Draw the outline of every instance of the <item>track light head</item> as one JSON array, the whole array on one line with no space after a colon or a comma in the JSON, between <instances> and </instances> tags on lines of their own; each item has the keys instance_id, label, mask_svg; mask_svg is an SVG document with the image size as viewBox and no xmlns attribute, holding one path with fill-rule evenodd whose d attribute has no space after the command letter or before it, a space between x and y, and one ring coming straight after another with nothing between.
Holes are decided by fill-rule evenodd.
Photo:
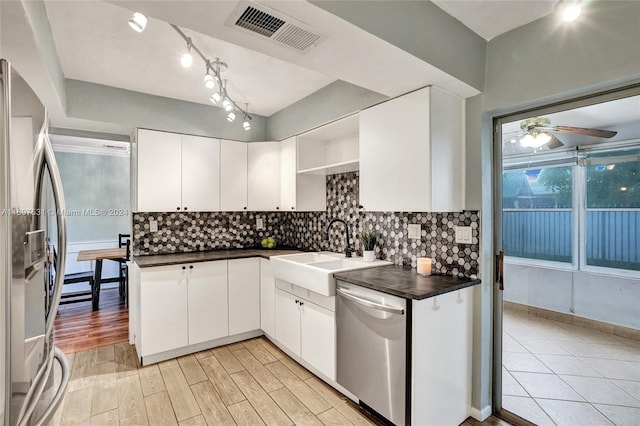
<instances>
[{"instance_id":1,"label":"track light head","mask_svg":"<svg viewBox=\"0 0 640 426\"><path fill-rule=\"evenodd\" d=\"M232 122L235 120L236 116L235 112L231 111L227 114L227 121Z\"/></svg>"},{"instance_id":2,"label":"track light head","mask_svg":"<svg viewBox=\"0 0 640 426\"><path fill-rule=\"evenodd\" d=\"M132 17L128 22L130 27L137 32L140 33L145 29L148 20L146 16L143 14L139 12L135 12Z\"/></svg>"},{"instance_id":3,"label":"track light head","mask_svg":"<svg viewBox=\"0 0 640 426\"><path fill-rule=\"evenodd\" d=\"M181 58L181 63L184 68L190 68L193 63L193 57L191 54L191 47L192 45L191 38L187 38L187 52L182 55Z\"/></svg>"},{"instance_id":4,"label":"track light head","mask_svg":"<svg viewBox=\"0 0 640 426\"><path fill-rule=\"evenodd\" d=\"M225 98L223 101L223 106L225 110L226 111L228 112L233 111L234 107L232 102L226 97Z\"/></svg>"},{"instance_id":5,"label":"track light head","mask_svg":"<svg viewBox=\"0 0 640 426\"><path fill-rule=\"evenodd\" d=\"M245 119L243 123L243 127L245 131L247 131L251 130L251 125L248 119Z\"/></svg>"},{"instance_id":6,"label":"track light head","mask_svg":"<svg viewBox=\"0 0 640 426\"><path fill-rule=\"evenodd\" d=\"M214 77L210 75L212 74L207 73L206 75L205 73L204 80L205 85L208 89L212 89L215 87L216 83Z\"/></svg>"},{"instance_id":7,"label":"track light head","mask_svg":"<svg viewBox=\"0 0 640 426\"><path fill-rule=\"evenodd\" d=\"M215 93L211 95L210 100L213 104L218 104L220 101L222 97L220 93L219 92L215 92Z\"/></svg>"}]
</instances>

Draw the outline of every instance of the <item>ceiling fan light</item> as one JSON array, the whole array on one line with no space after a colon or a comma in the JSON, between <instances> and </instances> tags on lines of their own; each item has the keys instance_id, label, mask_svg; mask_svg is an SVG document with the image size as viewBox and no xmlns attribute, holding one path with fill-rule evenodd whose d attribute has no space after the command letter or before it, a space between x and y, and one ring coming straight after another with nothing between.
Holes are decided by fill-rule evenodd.
<instances>
[{"instance_id":1,"label":"ceiling fan light","mask_svg":"<svg viewBox=\"0 0 640 426\"><path fill-rule=\"evenodd\" d=\"M148 20L146 16L143 14L139 12L135 12L132 17L128 22L130 27L137 32L140 33L145 29Z\"/></svg>"},{"instance_id":2,"label":"ceiling fan light","mask_svg":"<svg viewBox=\"0 0 640 426\"><path fill-rule=\"evenodd\" d=\"M218 104L220 101L222 97L219 92L215 92L217 93L212 94L210 98L210 101L214 104Z\"/></svg>"},{"instance_id":3,"label":"ceiling fan light","mask_svg":"<svg viewBox=\"0 0 640 426\"><path fill-rule=\"evenodd\" d=\"M535 143L538 147L548 143L551 139L551 135L547 133L538 133L535 137Z\"/></svg>"},{"instance_id":4,"label":"ceiling fan light","mask_svg":"<svg viewBox=\"0 0 640 426\"><path fill-rule=\"evenodd\" d=\"M235 120L236 116L235 112L231 111L227 114L227 121L232 122Z\"/></svg>"},{"instance_id":5,"label":"ceiling fan light","mask_svg":"<svg viewBox=\"0 0 640 426\"><path fill-rule=\"evenodd\" d=\"M204 77L204 83L207 88L211 89L215 87L216 83L215 79L214 78L211 74L207 73Z\"/></svg>"}]
</instances>

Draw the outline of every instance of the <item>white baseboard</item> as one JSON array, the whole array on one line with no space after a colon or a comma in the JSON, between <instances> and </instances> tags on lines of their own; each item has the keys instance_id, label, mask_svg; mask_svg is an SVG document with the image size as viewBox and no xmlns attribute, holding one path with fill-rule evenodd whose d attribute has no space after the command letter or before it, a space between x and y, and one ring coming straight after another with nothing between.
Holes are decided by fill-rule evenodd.
<instances>
[{"instance_id":1,"label":"white baseboard","mask_svg":"<svg viewBox=\"0 0 640 426\"><path fill-rule=\"evenodd\" d=\"M471 407L469 412L470 416L479 421L482 422L491 416L492 412L492 405L488 405L486 406L480 410L474 407Z\"/></svg>"}]
</instances>

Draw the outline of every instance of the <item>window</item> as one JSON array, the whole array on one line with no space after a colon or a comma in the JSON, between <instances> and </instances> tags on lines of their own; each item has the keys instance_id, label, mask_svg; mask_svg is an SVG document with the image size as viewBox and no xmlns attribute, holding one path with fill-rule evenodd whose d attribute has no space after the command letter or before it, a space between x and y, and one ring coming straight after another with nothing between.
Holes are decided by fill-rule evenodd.
<instances>
[{"instance_id":1,"label":"window","mask_svg":"<svg viewBox=\"0 0 640 426\"><path fill-rule=\"evenodd\" d=\"M559 160L539 155L531 167L527 168L505 161L502 186L503 216L503 248L505 255L520 258L560 262L571 264L576 252L581 254L580 267L596 267L640 271L640 150L636 148L587 153L579 164L557 164ZM578 235L574 238L574 233L579 229Z\"/></svg>"},{"instance_id":2,"label":"window","mask_svg":"<svg viewBox=\"0 0 640 426\"><path fill-rule=\"evenodd\" d=\"M637 153L621 151L588 156L586 163L586 211L585 216L586 232L586 254L585 259L586 265L636 270L640 270L640 157Z\"/></svg>"},{"instance_id":3,"label":"window","mask_svg":"<svg viewBox=\"0 0 640 426\"><path fill-rule=\"evenodd\" d=\"M571 263L573 256L572 240L573 236L573 175L572 166L560 166L513 170L503 173L503 250L507 256Z\"/></svg>"}]
</instances>

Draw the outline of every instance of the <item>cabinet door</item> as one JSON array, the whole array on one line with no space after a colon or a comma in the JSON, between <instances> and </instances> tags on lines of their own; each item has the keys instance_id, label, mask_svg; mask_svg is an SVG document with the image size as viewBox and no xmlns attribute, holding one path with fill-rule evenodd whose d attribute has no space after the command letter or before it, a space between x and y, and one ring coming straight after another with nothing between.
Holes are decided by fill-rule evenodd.
<instances>
[{"instance_id":1,"label":"cabinet door","mask_svg":"<svg viewBox=\"0 0 640 426\"><path fill-rule=\"evenodd\" d=\"M336 336L335 313L308 301L302 299L301 312L301 357L315 367L332 380L336 381Z\"/></svg>"},{"instance_id":2,"label":"cabinet door","mask_svg":"<svg viewBox=\"0 0 640 426\"><path fill-rule=\"evenodd\" d=\"M162 267L142 268L140 275L140 322L141 356L145 356L183 347L188 345L187 269L182 266L168 266Z\"/></svg>"},{"instance_id":3,"label":"cabinet door","mask_svg":"<svg viewBox=\"0 0 640 426\"><path fill-rule=\"evenodd\" d=\"M270 264L270 260L261 258L260 261L260 299L261 329L268 335L275 338L275 278L271 275Z\"/></svg>"},{"instance_id":4,"label":"cabinet door","mask_svg":"<svg viewBox=\"0 0 640 426\"><path fill-rule=\"evenodd\" d=\"M220 141L216 139L194 136L182 135L182 208L186 211L203 211L207 212L220 210Z\"/></svg>"},{"instance_id":5,"label":"cabinet door","mask_svg":"<svg viewBox=\"0 0 640 426\"><path fill-rule=\"evenodd\" d=\"M281 193L280 206L283 211L292 211L296 210L296 190L297 168L296 136L294 136L281 142L281 174L280 179L281 177Z\"/></svg>"},{"instance_id":6,"label":"cabinet door","mask_svg":"<svg viewBox=\"0 0 640 426\"><path fill-rule=\"evenodd\" d=\"M247 210L247 144L243 142L238 142L225 140L221 140L220 155L220 211L240 211Z\"/></svg>"},{"instance_id":7,"label":"cabinet door","mask_svg":"<svg viewBox=\"0 0 640 426\"><path fill-rule=\"evenodd\" d=\"M247 198L248 208L251 211L275 211L280 209L280 142L262 142L260 143L251 143L247 144L248 156L248 194Z\"/></svg>"},{"instance_id":8,"label":"cabinet door","mask_svg":"<svg viewBox=\"0 0 640 426\"><path fill-rule=\"evenodd\" d=\"M276 340L297 355L300 355L300 343L301 339L300 314L298 301L298 297L276 288Z\"/></svg>"},{"instance_id":9,"label":"cabinet door","mask_svg":"<svg viewBox=\"0 0 640 426\"><path fill-rule=\"evenodd\" d=\"M189 341L190 345L228 336L228 316L227 261L196 263L188 266L188 297Z\"/></svg>"},{"instance_id":10,"label":"cabinet door","mask_svg":"<svg viewBox=\"0 0 640 426\"><path fill-rule=\"evenodd\" d=\"M241 333L260 329L260 267L258 258L250 258L246 259L228 260L229 321L229 335L233 335Z\"/></svg>"},{"instance_id":11,"label":"cabinet door","mask_svg":"<svg viewBox=\"0 0 640 426\"><path fill-rule=\"evenodd\" d=\"M430 171L431 163L431 153L429 143L429 87L380 104L360 112L360 202L367 211L430 211L431 191Z\"/></svg>"},{"instance_id":12,"label":"cabinet door","mask_svg":"<svg viewBox=\"0 0 640 426\"><path fill-rule=\"evenodd\" d=\"M139 129L137 140L137 212L164 212L181 210L181 135L178 134Z\"/></svg>"},{"instance_id":13,"label":"cabinet door","mask_svg":"<svg viewBox=\"0 0 640 426\"><path fill-rule=\"evenodd\" d=\"M326 175L302 174L297 174L297 144L296 137L292 137L281 142L281 197L280 206L283 211L322 211L326 210Z\"/></svg>"}]
</instances>

